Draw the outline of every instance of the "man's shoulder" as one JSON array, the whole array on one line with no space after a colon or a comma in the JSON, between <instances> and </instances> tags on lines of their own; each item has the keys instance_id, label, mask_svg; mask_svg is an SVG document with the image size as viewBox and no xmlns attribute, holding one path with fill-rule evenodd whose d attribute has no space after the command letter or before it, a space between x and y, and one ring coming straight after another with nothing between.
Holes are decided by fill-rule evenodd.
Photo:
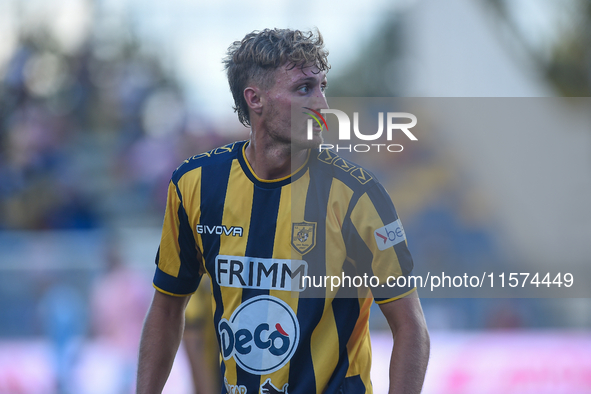
<instances>
[{"instance_id":1,"label":"man's shoulder","mask_svg":"<svg viewBox=\"0 0 591 394\"><path fill-rule=\"evenodd\" d=\"M345 184L354 191L358 191L363 192L374 185L378 182L374 174L360 165L342 157L332 150L324 149L319 151L311 150L311 159L314 164L313 167L324 177L337 179Z\"/></svg>"},{"instance_id":2,"label":"man's shoulder","mask_svg":"<svg viewBox=\"0 0 591 394\"><path fill-rule=\"evenodd\" d=\"M201 167L222 165L236 159L242 148L247 141L238 141L231 143L216 148L209 151L192 156L185 160L173 173L172 180L176 183L185 175Z\"/></svg>"}]
</instances>

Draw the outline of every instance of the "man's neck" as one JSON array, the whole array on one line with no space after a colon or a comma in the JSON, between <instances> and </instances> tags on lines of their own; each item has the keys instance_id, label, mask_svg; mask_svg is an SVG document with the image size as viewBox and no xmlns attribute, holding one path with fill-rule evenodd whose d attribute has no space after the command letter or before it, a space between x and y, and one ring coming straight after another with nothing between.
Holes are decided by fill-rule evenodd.
<instances>
[{"instance_id":1,"label":"man's neck","mask_svg":"<svg viewBox=\"0 0 591 394\"><path fill-rule=\"evenodd\" d=\"M284 178L292 174L293 170L300 168L305 162L307 158L308 150L303 149L292 152L292 147L286 144L268 143L256 138L251 133L251 139L245 151L246 159L257 176L258 177L265 180L272 180Z\"/></svg>"}]
</instances>

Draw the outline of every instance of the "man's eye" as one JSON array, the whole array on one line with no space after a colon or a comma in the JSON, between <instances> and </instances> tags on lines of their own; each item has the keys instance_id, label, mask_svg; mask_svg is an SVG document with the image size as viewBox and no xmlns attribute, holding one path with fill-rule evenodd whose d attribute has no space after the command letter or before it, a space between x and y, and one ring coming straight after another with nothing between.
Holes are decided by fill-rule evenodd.
<instances>
[{"instance_id":1,"label":"man's eye","mask_svg":"<svg viewBox=\"0 0 591 394\"><path fill-rule=\"evenodd\" d=\"M302 85L304 86L301 86L298 90L304 93L308 93L309 89L307 85Z\"/></svg>"},{"instance_id":2,"label":"man's eye","mask_svg":"<svg viewBox=\"0 0 591 394\"><path fill-rule=\"evenodd\" d=\"M328 86L329 85L322 85L321 87L321 91L324 92L325 92Z\"/></svg>"}]
</instances>

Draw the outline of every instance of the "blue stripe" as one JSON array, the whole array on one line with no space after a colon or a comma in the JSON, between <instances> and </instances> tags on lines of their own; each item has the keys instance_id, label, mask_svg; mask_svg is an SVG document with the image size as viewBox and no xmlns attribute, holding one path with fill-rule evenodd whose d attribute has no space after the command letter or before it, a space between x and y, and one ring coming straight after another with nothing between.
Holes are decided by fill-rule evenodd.
<instances>
[{"instance_id":1,"label":"blue stripe","mask_svg":"<svg viewBox=\"0 0 591 394\"><path fill-rule=\"evenodd\" d=\"M222 359L220 367L221 385L221 394L227 394L228 392L225 385L224 378L226 370L226 367L224 362Z\"/></svg>"},{"instance_id":2,"label":"blue stripe","mask_svg":"<svg viewBox=\"0 0 591 394\"><path fill-rule=\"evenodd\" d=\"M316 288L309 287L299 297L297 314L301 333L301 341L296 352L290 362L291 367L289 372L290 392L300 394L316 393L316 380L311 350L311 342L312 334L322 317L325 301L325 287ZM319 171L313 171L311 168L309 186L307 192L304 215L304 220L311 222L316 222L316 246L303 257L308 262L308 276L313 277L318 277L326 275L325 247L326 243L325 219L332 178L326 177L326 173Z\"/></svg>"},{"instance_id":3,"label":"blue stripe","mask_svg":"<svg viewBox=\"0 0 591 394\"><path fill-rule=\"evenodd\" d=\"M357 275L362 275L367 274L369 278L375 274L372 267L373 254L363 241L361 237L355 229L348 214L344 227L349 229L346 240L347 244L356 245L356 247L350 249L351 256L357 263ZM367 194L381 219L384 224L391 223L398 219L394 206L389 196L381 184L377 183L374 186L367 190ZM413 261L405 242L401 242L394 246L403 275L407 275L411 273L413 268ZM372 288L371 290L376 301L380 301L392 298L400 295L411 290L413 286L397 287L390 287L389 286Z\"/></svg>"},{"instance_id":4,"label":"blue stripe","mask_svg":"<svg viewBox=\"0 0 591 394\"><path fill-rule=\"evenodd\" d=\"M332 177L327 177L325 172L315 171L311 168L310 173L310 179L306 197L304 216L304 220L310 222L316 222L316 246L302 257L308 262L308 276L317 278L326 276L326 217L328 201L332 182ZM325 297L325 288L309 286L300 296L309 298L314 297Z\"/></svg>"},{"instance_id":5,"label":"blue stripe","mask_svg":"<svg viewBox=\"0 0 591 394\"><path fill-rule=\"evenodd\" d=\"M255 185L254 190L249 233L245 255L250 257L267 258L272 258L273 254L274 245L281 194L281 188L264 189ZM242 385L246 386L248 393L257 393L260 389L260 376L249 373L245 371L237 364L237 381ZM269 290L255 289L242 289L242 302L256 296L269 294Z\"/></svg>"},{"instance_id":6,"label":"blue stripe","mask_svg":"<svg viewBox=\"0 0 591 394\"><path fill-rule=\"evenodd\" d=\"M381 184L377 183L376 182L375 186L367 190L367 194L374 206L383 222L386 224L390 223L398 219L397 213L390 197L387 192Z\"/></svg>"},{"instance_id":7,"label":"blue stripe","mask_svg":"<svg viewBox=\"0 0 591 394\"><path fill-rule=\"evenodd\" d=\"M200 281L200 278L195 281L197 282L179 282L177 278L170 275L162 271L157 267L155 272L153 281L154 285L163 290L176 295L186 295L194 293Z\"/></svg>"},{"instance_id":8,"label":"blue stripe","mask_svg":"<svg viewBox=\"0 0 591 394\"><path fill-rule=\"evenodd\" d=\"M334 392L338 392L338 388L343 384L349 365L349 360L347 350L347 343L350 338L359 317L360 310L358 298L335 298L332 303L333 311L338 337L340 353L337 364L325 390L326 393Z\"/></svg>"},{"instance_id":9,"label":"blue stripe","mask_svg":"<svg viewBox=\"0 0 591 394\"><path fill-rule=\"evenodd\" d=\"M381 184L376 184L376 186L368 190L367 194L374 205L384 224L388 224L393 222L398 219L398 216L392 201L384 188ZM406 242L401 242L393 246L398 258L403 275L407 275L412 272L414 265L413 260L407 246ZM410 290L412 286L407 289Z\"/></svg>"},{"instance_id":10,"label":"blue stripe","mask_svg":"<svg viewBox=\"0 0 591 394\"><path fill-rule=\"evenodd\" d=\"M298 302L298 309L297 316L300 326L301 340L295 353L290 361L289 378L289 394L312 394L316 393L316 380L311 352L311 338L314 330L320 321L324 310L325 299L319 298L300 298Z\"/></svg>"},{"instance_id":11,"label":"blue stripe","mask_svg":"<svg viewBox=\"0 0 591 394\"><path fill-rule=\"evenodd\" d=\"M178 276L183 279L187 278L187 280L194 282L194 287L193 292L197 289L201 276L199 272L199 267L200 263L198 259L194 234L193 234L186 211L181 203L179 206L177 213L179 221L179 226L178 243L180 247L180 267Z\"/></svg>"},{"instance_id":12,"label":"blue stripe","mask_svg":"<svg viewBox=\"0 0 591 394\"><path fill-rule=\"evenodd\" d=\"M212 226L222 224L223 213L232 161L228 160L220 163L214 166L206 166L202 167L201 180L201 214L200 223ZM215 258L219 253L220 244L218 235L212 234L202 234L201 237L203 242L204 258L207 270L211 273L215 271ZM220 343L219 333L217 327L224 310L220 288L215 279L216 278L212 278L212 293L215 300L214 325L218 342Z\"/></svg>"},{"instance_id":13,"label":"blue stripe","mask_svg":"<svg viewBox=\"0 0 591 394\"><path fill-rule=\"evenodd\" d=\"M157 267L154 277L154 284L161 289L174 294L183 295L194 293L197 288L201 279L201 274L199 273L200 263L197 257L197 253L195 240L186 211L181 202L178 209L177 214L179 222L179 232L177 241L180 247L180 252L179 256L180 262L179 272L176 278L165 273ZM159 247L156 259L156 264L159 264L160 252Z\"/></svg>"}]
</instances>

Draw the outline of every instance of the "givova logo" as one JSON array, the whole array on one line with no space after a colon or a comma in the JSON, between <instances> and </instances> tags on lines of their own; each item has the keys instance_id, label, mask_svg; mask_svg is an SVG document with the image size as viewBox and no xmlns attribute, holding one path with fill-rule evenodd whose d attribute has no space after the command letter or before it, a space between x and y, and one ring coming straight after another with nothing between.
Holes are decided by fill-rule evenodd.
<instances>
[{"instance_id":1,"label":"givova logo","mask_svg":"<svg viewBox=\"0 0 591 394\"><path fill-rule=\"evenodd\" d=\"M293 310L283 301L275 297L264 295L252 298L241 304L232 314L229 320L222 319L218 325L222 356L226 360L233 357L238 365L247 372L260 375L275 372L285 365L292 357L300 340L300 330L299 323Z\"/></svg>"}]
</instances>

